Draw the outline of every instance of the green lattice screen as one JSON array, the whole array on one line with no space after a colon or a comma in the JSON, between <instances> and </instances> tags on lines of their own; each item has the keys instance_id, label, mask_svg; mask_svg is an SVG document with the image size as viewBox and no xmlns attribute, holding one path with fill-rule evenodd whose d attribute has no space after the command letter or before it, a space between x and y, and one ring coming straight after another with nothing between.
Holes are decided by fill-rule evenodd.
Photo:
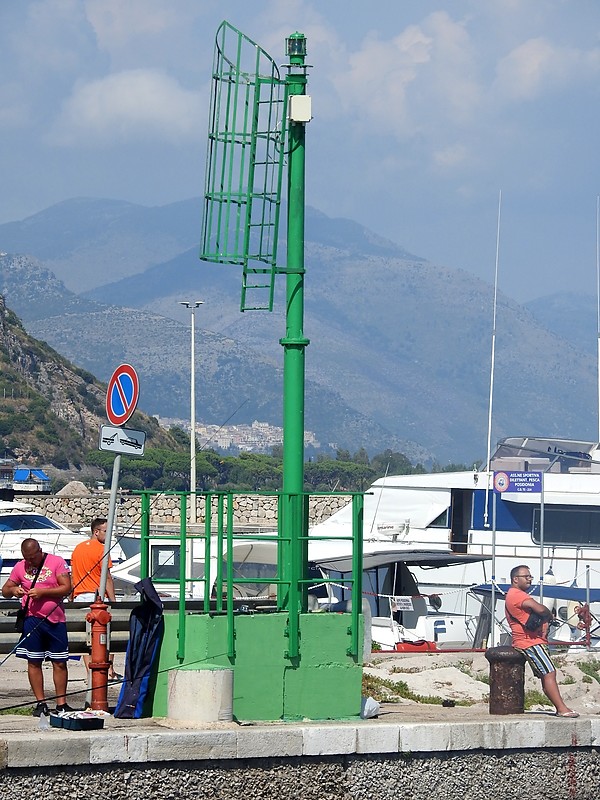
<instances>
[{"instance_id":1,"label":"green lattice screen","mask_svg":"<svg viewBox=\"0 0 600 800\"><path fill-rule=\"evenodd\" d=\"M201 247L201 258L207 261L243 265L243 274L241 311L260 309L272 310L284 159L286 89L274 60L255 43L228 23L223 21L217 32L214 59Z\"/></svg>"}]
</instances>

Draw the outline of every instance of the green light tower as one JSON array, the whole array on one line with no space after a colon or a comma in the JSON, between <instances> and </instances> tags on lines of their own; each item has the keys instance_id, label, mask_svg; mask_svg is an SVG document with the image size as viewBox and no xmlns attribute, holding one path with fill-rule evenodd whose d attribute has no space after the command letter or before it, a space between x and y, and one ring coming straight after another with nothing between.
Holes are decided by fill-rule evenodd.
<instances>
[{"instance_id":1,"label":"green light tower","mask_svg":"<svg viewBox=\"0 0 600 800\"><path fill-rule=\"evenodd\" d=\"M311 117L310 98L307 93L306 37L297 31L286 39L287 62L283 78L276 63L262 48L225 21L217 31L213 71L200 258L213 263L242 265L241 311L272 310L276 275L286 275L286 329L280 341L284 351L283 444L283 485L278 504L278 532L264 537L277 540L277 578L259 580L277 585L277 608L269 614L234 615L231 546L234 542L232 498L227 498L227 597L223 605L218 565L215 614L182 615L179 628L167 621L168 646L197 665L233 666L235 674L234 714L249 719L343 718L359 714L362 670L361 657L362 494L353 497L352 575L352 614L308 614L308 496L304 492L304 432L305 354L309 341L304 335L305 132ZM278 265L279 224L286 168L287 172L287 257ZM162 671L169 669L174 660L167 647L160 663ZM167 691L164 679L157 707L163 708ZM182 624L189 630L183 647ZM210 543L210 514L205 519ZM211 585L205 572L205 591Z\"/></svg>"},{"instance_id":2,"label":"green light tower","mask_svg":"<svg viewBox=\"0 0 600 800\"><path fill-rule=\"evenodd\" d=\"M279 575L290 587L279 586L278 603L281 608L306 609L305 592L298 589L298 578L302 578L307 569L307 519L304 496L304 424L305 350L309 342L303 335L304 298L305 134L306 123L311 119L310 98L307 94L306 36L297 32L286 39L287 74L283 80L272 57L225 21L218 30L214 65L201 258L210 261L243 265L241 310L272 310L275 275L286 275L286 332L280 342L284 349L283 456L283 500L280 518ZM287 159L287 257L285 266L277 266L277 250L283 174ZM293 644L290 653L297 655Z\"/></svg>"},{"instance_id":3,"label":"green light tower","mask_svg":"<svg viewBox=\"0 0 600 800\"><path fill-rule=\"evenodd\" d=\"M311 118L310 98L306 94L306 37L297 31L286 40L286 54L289 60L286 82L288 101L288 221L286 283L286 336L279 341L284 349L283 464L283 481L284 503L280 528L283 533L281 551L281 574L290 580L290 597L280 596L280 604L293 610L300 607L305 612L307 600L305 591L300 594L294 572L298 569L305 571L307 567L307 542L304 534L308 531L307 511L303 494L304 482L304 407L305 385L305 352L309 341L303 334L304 309L305 140L306 124ZM290 619L290 633L291 655L296 656L292 643L298 640L294 630L293 615Z\"/></svg>"},{"instance_id":4,"label":"green light tower","mask_svg":"<svg viewBox=\"0 0 600 800\"><path fill-rule=\"evenodd\" d=\"M304 405L305 351L309 341L303 335L304 300L305 148L306 123L311 119L310 99L306 94L306 39L302 33L295 33L286 40L286 54L290 60L286 82L288 98L288 221L286 283L286 336L279 341L284 346L284 448L283 455L284 477L283 492L298 493L303 492L304 476Z\"/></svg>"}]
</instances>

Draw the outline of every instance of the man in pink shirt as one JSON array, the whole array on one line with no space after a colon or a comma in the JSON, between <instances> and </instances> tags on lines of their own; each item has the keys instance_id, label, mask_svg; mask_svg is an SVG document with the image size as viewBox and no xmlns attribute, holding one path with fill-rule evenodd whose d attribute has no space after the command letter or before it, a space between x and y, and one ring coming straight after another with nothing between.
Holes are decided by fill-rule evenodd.
<instances>
[{"instance_id":1,"label":"man in pink shirt","mask_svg":"<svg viewBox=\"0 0 600 800\"><path fill-rule=\"evenodd\" d=\"M23 560L17 563L2 588L3 598L20 598L23 608L27 603L27 613L21 640L16 650L16 656L28 660L28 678L37 702L33 715L38 717L49 712L45 697L42 664L45 659L52 662L57 711L71 710L66 702L68 646L66 622L63 600L71 591L71 580L67 565L61 557L43 553L38 541L29 537L22 542L21 549Z\"/></svg>"},{"instance_id":2,"label":"man in pink shirt","mask_svg":"<svg viewBox=\"0 0 600 800\"><path fill-rule=\"evenodd\" d=\"M579 717L578 713L568 708L562 699L556 677L556 668L549 654L547 636L548 622L552 619L552 615L545 606L534 600L527 592L531 585L533 579L528 566L520 565L510 570L511 586L505 598L506 617L511 629L514 648L523 653L531 667L535 676L541 679L542 689L556 709L556 715L562 717ZM531 612L545 618L539 629L530 631L525 626Z\"/></svg>"}]
</instances>

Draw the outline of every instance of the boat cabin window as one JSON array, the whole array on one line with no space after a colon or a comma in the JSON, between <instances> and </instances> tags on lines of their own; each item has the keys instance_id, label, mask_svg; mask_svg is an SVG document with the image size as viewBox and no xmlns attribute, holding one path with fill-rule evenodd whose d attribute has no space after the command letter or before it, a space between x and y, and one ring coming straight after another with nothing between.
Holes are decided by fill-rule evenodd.
<instances>
[{"instance_id":1,"label":"boat cabin window","mask_svg":"<svg viewBox=\"0 0 600 800\"><path fill-rule=\"evenodd\" d=\"M581 546L591 545L600 547L600 509L595 508L558 506L544 505L544 544L552 545ZM533 541L539 545L541 537L540 524L541 517L539 508L534 508Z\"/></svg>"},{"instance_id":2,"label":"boat cabin window","mask_svg":"<svg viewBox=\"0 0 600 800\"><path fill-rule=\"evenodd\" d=\"M179 581L180 575L180 545L166 545L153 545L151 548L151 557L150 574L153 579Z\"/></svg>"},{"instance_id":3,"label":"boat cabin window","mask_svg":"<svg viewBox=\"0 0 600 800\"><path fill-rule=\"evenodd\" d=\"M0 515L0 532L17 532L25 530L63 530L60 526L45 516L34 514L7 514L5 515Z\"/></svg>"},{"instance_id":4,"label":"boat cabin window","mask_svg":"<svg viewBox=\"0 0 600 800\"><path fill-rule=\"evenodd\" d=\"M239 590L241 597L263 597L267 598L272 592L271 582L277 578L277 566L274 564L269 564L246 561L234 561L232 566L233 570L233 582ZM224 558L222 567L223 583L223 591L226 591L227 560ZM255 582L251 579L260 579Z\"/></svg>"},{"instance_id":5,"label":"boat cabin window","mask_svg":"<svg viewBox=\"0 0 600 800\"><path fill-rule=\"evenodd\" d=\"M491 459L490 468L495 471L537 471L557 473L600 473L600 448L597 442L587 442L575 440L548 439L537 437L511 437L500 440L496 450Z\"/></svg>"},{"instance_id":6,"label":"boat cabin window","mask_svg":"<svg viewBox=\"0 0 600 800\"><path fill-rule=\"evenodd\" d=\"M179 582L180 578L180 545L163 544L159 545L152 544L150 550L150 578L156 579L160 582ZM195 558L192 562L191 578L196 580L204 578L204 564Z\"/></svg>"},{"instance_id":7,"label":"boat cabin window","mask_svg":"<svg viewBox=\"0 0 600 800\"><path fill-rule=\"evenodd\" d=\"M449 527L449 508L445 510L428 525L428 527L436 527L445 528Z\"/></svg>"}]
</instances>

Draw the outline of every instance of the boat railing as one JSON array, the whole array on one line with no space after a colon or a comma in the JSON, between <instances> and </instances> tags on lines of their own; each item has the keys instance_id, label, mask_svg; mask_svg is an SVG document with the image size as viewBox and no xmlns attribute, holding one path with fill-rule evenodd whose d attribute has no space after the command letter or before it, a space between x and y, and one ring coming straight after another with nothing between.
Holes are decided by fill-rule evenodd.
<instances>
[{"instance_id":1,"label":"boat railing","mask_svg":"<svg viewBox=\"0 0 600 800\"><path fill-rule=\"evenodd\" d=\"M600 561L600 548L591 545L579 546L572 544L566 544L562 546L557 546L553 544L545 544L544 549L544 556L557 562L564 561L591 561L596 562ZM532 541L527 542L506 544L496 541L495 552L497 557L517 559L523 560L528 558L532 560L540 558L540 544ZM487 557L491 557L491 542L485 543L481 542L477 543L469 542L468 549L468 555Z\"/></svg>"},{"instance_id":2,"label":"boat railing","mask_svg":"<svg viewBox=\"0 0 600 800\"><path fill-rule=\"evenodd\" d=\"M534 437L509 437L500 441L495 452L490 459L490 470L497 471L537 472L572 474L600 474L599 444L572 440L559 440Z\"/></svg>"}]
</instances>

